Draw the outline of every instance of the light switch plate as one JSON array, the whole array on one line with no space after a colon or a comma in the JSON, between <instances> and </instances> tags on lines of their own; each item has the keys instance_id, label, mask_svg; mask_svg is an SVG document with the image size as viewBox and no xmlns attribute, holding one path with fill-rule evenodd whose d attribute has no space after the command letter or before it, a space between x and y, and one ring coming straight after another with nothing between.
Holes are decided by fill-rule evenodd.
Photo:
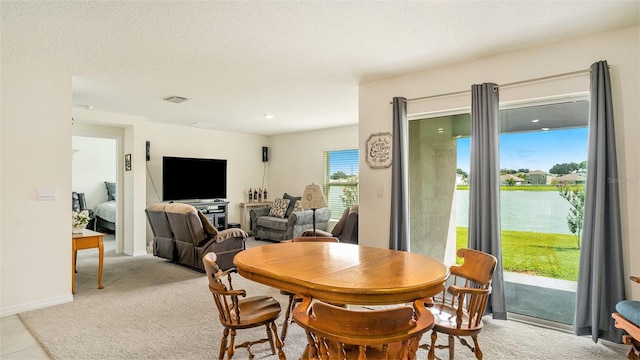
<instances>
[{"instance_id":1,"label":"light switch plate","mask_svg":"<svg viewBox=\"0 0 640 360\"><path fill-rule=\"evenodd\" d=\"M54 200L57 198L57 194L55 189L49 188L38 188L36 191L36 200Z\"/></svg>"}]
</instances>

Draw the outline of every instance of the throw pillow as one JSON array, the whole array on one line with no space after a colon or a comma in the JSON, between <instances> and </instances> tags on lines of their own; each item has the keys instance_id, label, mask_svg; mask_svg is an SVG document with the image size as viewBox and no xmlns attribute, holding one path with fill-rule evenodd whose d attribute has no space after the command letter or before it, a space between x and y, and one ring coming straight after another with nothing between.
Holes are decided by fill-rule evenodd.
<instances>
[{"instance_id":1,"label":"throw pillow","mask_svg":"<svg viewBox=\"0 0 640 360\"><path fill-rule=\"evenodd\" d=\"M109 202L111 200L115 200L116 187L116 183L114 182L108 182L106 181L104 182L107 190L108 198Z\"/></svg>"},{"instance_id":2,"label":"throw pillow","mask_svg":"<svg viewBox=\"0 0 640 360\"><path fill-rule=\"evenodd\" d=\"M286 214L290 201L291 200L286 199L276 198L272 207L269 212L269 216L284 218Z\"/></svg>"},{"instance_id":3,"label":"throw pillow","mask_svg":"<svg viewBox=\"0 0 640 360\"><path fill-rule=\"evenodd\" d=\"M217 235L218 233L217 229L213 225L206 216L205 214L200 211L198 211L198 216L200 219L203 226L205 232L209 237Z\"/></svg>"},{"instance_id":4,"label":"throw pillow","mask_svg":"<svg viewBox=\"0 0 640 360\"><path fill-rule=\"evenodd\" d=\"M300 204L301 200L296 200L292 212L297 212L307 210L307 209L300 207Z\"/></svg>"},{"instance_id":5,"label":"throw pillow","mask_svg":"<svg viewBox=\"0 0 640 360\"><path fill-rule=\"evenodd\" d=\"M283 196L283 199L288 199L290 202L286 212L285 217L289 217L293 211L295 204L296 200L301 200L301 197L298 197L292 196L287 193L286 192Z\"/></svg>"}]
</instances>

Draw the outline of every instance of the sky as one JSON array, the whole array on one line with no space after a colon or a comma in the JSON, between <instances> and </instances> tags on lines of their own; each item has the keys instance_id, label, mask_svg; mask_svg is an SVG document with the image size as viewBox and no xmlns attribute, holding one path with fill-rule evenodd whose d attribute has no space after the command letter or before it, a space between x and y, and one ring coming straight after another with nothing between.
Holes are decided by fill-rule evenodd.
<instances>
[{"instance_id":1,"label":"sky","mask_svg":"<svg viewBox=\"0 0 640 360\"><path fill-rule=\"evenodd\" d=\"M330 158L329 157L330 171L330 175L338 171L342 171L349 175L358 175L359 171L358 164L358 149L353 149L351 150L343 150L333 151L329 152Z\"/></svg>"},{"instance_id":2,"label":"sky","mask_svg":"<svg viewBox=\"0 0 640 360\"><path fill-rule=\"evenodd\" d=\"M579 163L587 159L587 128L579 128L575 129L568 129L544 131L500 134L500 168L515 169L526 168L531 171L540 170L548 172L555 164L572 162ZM470 144L470 138L458 138L457 167L469 172Z\"/></svg>"},{"instance_id":3,"label":"sky","mask_svg":"<svg viewBox=\"0 0 640 360\"><path fill-rule=\"evenodd\" d=\"M583 128L517 133L506 133L500 135L500 168L515 169L527 168L531 171L540 170L547 172L556 164L573 162L579 163L587 159L587 127ZM349 174L358 175L358 149L353 150L335 151L330 152L331 174L339 170ZM458 145L457 154L457 167L469 172L470 156L470 138L461 138L457 140ZM335 166L344 163L350 164L345 167Z\"/></svg>"}]
</instances>

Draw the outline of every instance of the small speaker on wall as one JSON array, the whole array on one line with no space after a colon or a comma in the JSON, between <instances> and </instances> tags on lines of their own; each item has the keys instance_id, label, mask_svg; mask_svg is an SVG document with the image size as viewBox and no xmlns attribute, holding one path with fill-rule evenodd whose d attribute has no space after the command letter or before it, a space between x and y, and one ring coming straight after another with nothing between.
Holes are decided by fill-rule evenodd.
<instances>
[{"instance_id":1,"label":"small speaker on wall","mask_svg":"<svg viewBox=\"0 0 640 360\"><path fill-rule=\"evenodd\" d=\"M262 147L262 162L268 162L268 147Z\"/></svg>"},{"instance_id":2,"label":"small speaker on wall","mask_svg":"<svg viewBox=\"0 0 640 360\"><path fill-rule=\"evenodd\" d=\"M146 141L146 161L150 161L150 141Z\"/></svg>"}]
</instances>

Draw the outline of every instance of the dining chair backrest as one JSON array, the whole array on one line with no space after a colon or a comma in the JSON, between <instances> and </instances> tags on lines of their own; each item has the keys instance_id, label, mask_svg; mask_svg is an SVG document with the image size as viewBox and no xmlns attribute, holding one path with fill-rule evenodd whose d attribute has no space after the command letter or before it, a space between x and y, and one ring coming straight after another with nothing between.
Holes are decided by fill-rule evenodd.
<instances>
[{"instance_id":1,"label":"dining chair backrest","mask_svg":"<svg viewBox=\"0 0 640 360\"><path fill-rule=\"evenodd\" d=\"M294 309L293 316L295 322L305 329L307 335L309 359L380 359L384 358L403 359L415 359L421 336L433 326L434 319L432 314L425 307L425 300L418 300L413 303L414 307L408 306L401 306L378 310L354 310L312 300L309 296L303 296L302 303Z\"/></svg>"},{"instance_id":2,"label":"dining chair backrest","mask_svg":"<svg viewBox=\"0 0 640 360\"><path fill-rule=\"evenodd\" d=\"M423 346L429 349L429 359L434 359L434 348L448 348L451 360L453 357L454 337L462 337L467 336L472 338L474 342L474 347L469 346L466 341L460 340L462 344L468 346L478 359L482 359L482 353L478 345L477 336L483 326L482 319L485 312L491 290L492 277L498 261L494 256L481 251L465 248L457 250L457 255L463 259L462 265L451 265L449 282L441 295L434 298L434 304L429 308L435 317L435 323L433 331L431 344ZM449 335L448 345L436 345L437 333L444 333Z\"/></svg>"},{"instance_id":3,"label":"dining chair backrest","mask_svg":"<svg viewBox=\"0 0 640 360\"><path fill-rule=\"evenodd\" d=\"M291 321L291 317L292 311L301 298L299 297L296 298L295 294L287 291L281 290L281 294L289 297L289 299L284 321L283 324L281 338L284 343L287 335L288 327ZM325 236L303 236L299 237L295 237L290 242L339 242L339 239L335 237Z\"/></svg>"},{"instance_id":4,"label":"dining chair backrest","mask_svg":"<svg viewBox=\"0 0 640 360\"><path fill-rule=\"evenodd\" d=\"M231 273L236 272L235 267L222 271L216 263L217 255L210 251L202 259L209 284L209 289L213 296L219 315L219 319L224 328L223 336L218 359L223 359L225 351L229 359L233 357L235 348L246 347L249 353L249 357L253 358L251 351L251 346L258 343L269 342L273 355L278 348L279 359L285 358L282 349L282 343L279 338L277 332L276 320L282 311L279 303L271 296L257 296L247 297L245 289L233 289ZM234 347L236 330L256 327L265 325L268 338L252 341L248 341ZM230 342L227 347L227 338L231 334Z\"/></svg>"},{"instance_id":5,"label":"dining chair backrest","mask_svg":"<svg viewBox=\"0 0 640 360\"><path fill-rule=\"evenodd\" d=\"M232 279L231 274L234 270L233 268L223 272L217 265L216 262L217 257L215 253L207 253L203 259L203 262L209 283L209 287L210 291L213 295L214 301L218 310L221 323L224 325L239 325L241 314L237 312L239 300L239 297L246 297L246 290L234 290L232 284ZM224 283L225 279L227 284Z\"/></svg>"},{"instance_id":6,"label":"dining chair backrest","mask_svg":"<svg viewBox=\"0 0 640 360\"><path fill-rule=\"evenodd\" d=\"M293 242L339 242L339 239L335 237L323 236L305 236L301 237L296 237L291 240Z\"/></svg>"}]
</instances>

